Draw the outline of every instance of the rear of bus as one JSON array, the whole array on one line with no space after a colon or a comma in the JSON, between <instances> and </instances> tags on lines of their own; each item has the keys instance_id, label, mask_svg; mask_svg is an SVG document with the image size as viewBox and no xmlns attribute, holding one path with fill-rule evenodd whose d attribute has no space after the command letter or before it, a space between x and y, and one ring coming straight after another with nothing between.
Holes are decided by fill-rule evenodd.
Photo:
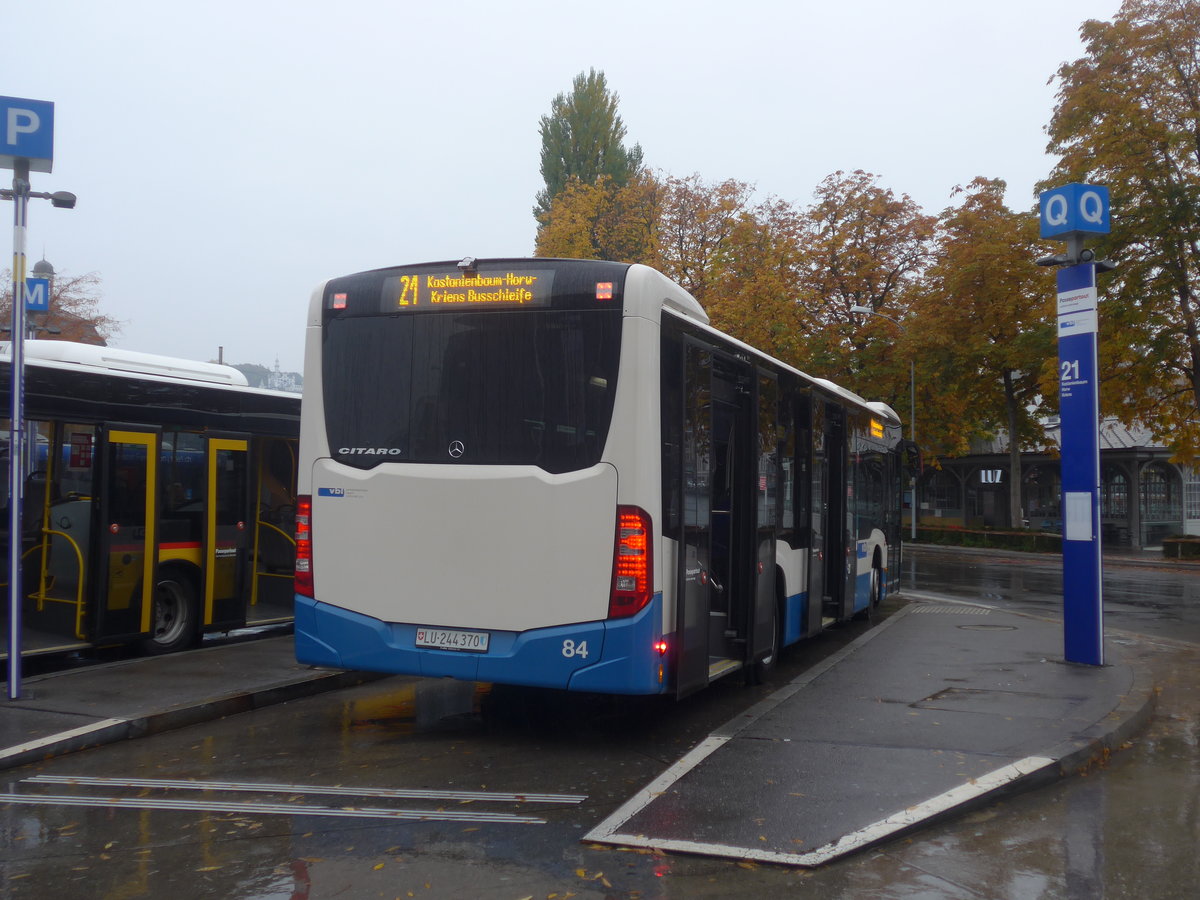
<instances>
[{"instance_id":1,"label":"rear of bus","mask_svg":"<svg viewBox=\"0 0 1200 900\"><path fill-rule=\"evenodd\" d=\"M658 323L622 315L629 266L598 261L470 260L371 271L330 281L314 292L307 329L297 536L296 653L301 662L325 666L614 693L657 693L663 685L661 594L653 586L653 521L658 501L657 406L637 390L636 370L657 371Z\"/></svg>"}]
</instances>

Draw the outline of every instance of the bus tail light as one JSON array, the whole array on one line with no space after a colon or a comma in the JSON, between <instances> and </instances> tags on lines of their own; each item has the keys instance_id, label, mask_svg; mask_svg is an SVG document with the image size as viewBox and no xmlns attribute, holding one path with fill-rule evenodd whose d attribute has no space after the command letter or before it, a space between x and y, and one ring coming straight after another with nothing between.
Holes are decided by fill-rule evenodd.
<instances>
[{"instance_id":1,"label":"bus tail light","mask_svg":"<svg viewBox=\"0 0 1200 900\"><path fill-rule=\"evenodd\" d=\"M650 516L642 509L632 506L619 506L617 510L617 528L614 557L612 590L610 599L609 618L618 618L634 615L646 606L651 597L652 549L652 526Z\"/></svg>"},{"instance_id":2,"label":"bus tail light","mask_svg":"<svg viewBox=\"0 0 1200 900\"><path fill-rule=\"evenodd\" d=\"M296 553L295 576L295 593L311 598L315 596L312 567L311 519L312 511L311 495L300 495L297 500L295 524Z\"/></svg>"}]
</instances>

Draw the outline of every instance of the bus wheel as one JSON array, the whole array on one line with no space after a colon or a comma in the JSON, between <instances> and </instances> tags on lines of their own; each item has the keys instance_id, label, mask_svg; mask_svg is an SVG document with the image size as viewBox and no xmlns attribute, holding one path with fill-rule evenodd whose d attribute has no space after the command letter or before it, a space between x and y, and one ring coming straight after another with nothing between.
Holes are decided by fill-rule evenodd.
<instances>
[{"instance_id":1,"label":"bus wheel","mask_svg":"<svg viewBox=\"0 0 1200 900\"><path fill-rule=\"evenodd\" d=\"M762 684L778 662L781 644L781 619L777 603L773 605L772 630L772 640L769 653L761 659L753 663L748 672L747 680L749 684Z\"/></svg>"},{"instance_id":2,"label":"bus wheel","mask_svg":"<svg viewBox=\"0 0 1200 900\"><path fill-rule=\"evenodd\" d=\"M878 607L882 599L882 592L883 584L881 568L877 560L872 567L870 575L870 593L869 598L871 607L874 608Z\"/></svg>"},{"instance_id":3,"label":"bus wheel","mask_svg":"<svg viewBox=\"0 0 1200 900\"><path fill-rule=\"evenodd\" d=\"M140 645L142 652L148 655L159 655L176 651L191 646L197 633L197 618L198 608L196 591L190 578L177 571L160 573L154 596L154 605L150 636L142 640Z\"/></svg>"}]
</instances>

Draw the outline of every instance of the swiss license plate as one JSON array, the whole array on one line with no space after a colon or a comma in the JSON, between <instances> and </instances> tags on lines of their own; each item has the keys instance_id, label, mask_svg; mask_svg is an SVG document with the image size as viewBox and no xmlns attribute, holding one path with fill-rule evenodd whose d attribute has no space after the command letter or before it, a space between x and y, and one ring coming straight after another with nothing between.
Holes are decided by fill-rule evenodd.
<instances>
[{"instance_id":1,"label":"swiss license plate","mask_svg":"<svg viewBox=\"0 0 1200 900\"><path fill-rule=\"evenodd\" d=\"M472 652L487 652L489 643L489 633L449 629L417 628L415 643L417 647Z\"/></svg>"}]
</instances>

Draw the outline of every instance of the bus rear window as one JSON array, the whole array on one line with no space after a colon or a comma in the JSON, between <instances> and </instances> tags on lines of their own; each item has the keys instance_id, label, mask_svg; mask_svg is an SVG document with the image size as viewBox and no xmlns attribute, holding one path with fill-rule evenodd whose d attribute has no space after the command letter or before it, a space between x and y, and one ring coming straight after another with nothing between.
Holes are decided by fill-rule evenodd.
<instances>
[{"instance_id":1,"label":"bus rear window","mask_svg":"<svg viewBox=\"0 0 1200 900\"><path fill-rule=\"evenodd\" d=\"M608 431L616 385L622 312L617 308L600 310L528 309L424 315L359 316L328 319L324 332L323 369L326 428L334 459L365 470L383 462L515 465L536 465L553 474L583 469L599 462Z\"/></svg>"}]
</instances>

